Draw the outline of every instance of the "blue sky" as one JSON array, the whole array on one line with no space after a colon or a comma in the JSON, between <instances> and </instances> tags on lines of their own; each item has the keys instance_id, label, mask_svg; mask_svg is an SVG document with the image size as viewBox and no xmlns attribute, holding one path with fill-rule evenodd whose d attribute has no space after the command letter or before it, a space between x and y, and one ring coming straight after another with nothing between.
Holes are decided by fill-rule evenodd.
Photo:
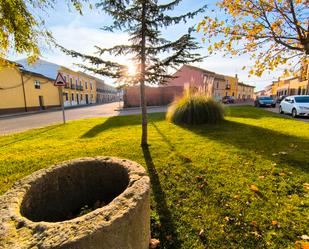
<instances>
[{"instance_id":1,"label":"blue sky","mask_svg":"<svg viewBox=\"0 0 309 249\"><path fill-rule=\"evenodd\" d=\"M100 28L111 23L111 18L101 11L95 8L91 10L85 7L82 16L77 13L74 8L63 1L58 1L54 9L49 11L43 16L46 22L46 26L52 33L57 42L67 48L75 50L84 53L93 54L95 51L94 46L98 45L102 47L110 47L119 44L127 43L128 35L121 32L111 33L100 30ZM235 57L231 59L218 54L207 58L202 62L194 65L219 73L233 76L237 73L240 81L256 86L256 90L260 90L265 86L269 84L279 76L280 72L265 73L262 78L254 77L248 78L248 72L240 69L245 65L248 66L250 63L248 56ZM185 24L177 25L163 31L164 36L169 39L174 40L186 31L189 27L197 24L203 17L203 15L215 15L221 18L223 14L215 5L215 1L208 1L194 0L184 0L175 10L172 14L179 14L197 9L206 3L209 7L208 11ZM42 46L42 58L49 61L74 69L78 69L73 63L81 62L75 58L65 55L56 49ZM110 56L110 59L115 59L122 63L129 63L127 58L122 57L115 58ZM203 55L207 55L207 44L200 43L203 48L199 51ZM19 59L24 57L24 55L12 55L10 59ZM201 42L202 34L196 34L197 41ZM113 79L106 79L107 83L112 83ZM211 9L216 9L212 13Z\"/></svg>"}]
</instances>

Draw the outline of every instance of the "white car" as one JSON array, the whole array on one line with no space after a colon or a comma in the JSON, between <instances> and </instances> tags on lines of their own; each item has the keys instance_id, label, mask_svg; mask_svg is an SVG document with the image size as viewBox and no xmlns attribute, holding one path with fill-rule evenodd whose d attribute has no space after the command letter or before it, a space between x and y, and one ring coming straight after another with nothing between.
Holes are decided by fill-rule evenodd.
<instances>
[{"instance_id":1,"label":"white car","mask_svg":"<svg viewBox=\"0 0 309 249\"><path fill-rule=\"evenodd\" d=\"M309 95L296 95L294 96L288 96L283 100L281 102L279 107L279 111L282 115L284 113L291 114L294 118L298 116L309 116Z\"/></svg>"}]
</instances>

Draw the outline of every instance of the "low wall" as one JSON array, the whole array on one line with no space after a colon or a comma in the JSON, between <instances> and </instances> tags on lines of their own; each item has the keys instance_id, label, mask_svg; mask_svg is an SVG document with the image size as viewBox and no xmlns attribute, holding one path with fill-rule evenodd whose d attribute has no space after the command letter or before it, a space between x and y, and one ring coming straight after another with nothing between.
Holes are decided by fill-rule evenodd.
<instances>
[{"instance_id":1,"label":"low wall","mask_svg":"<svg viewBox=\"0 0 309 249\"><path fill-rule=\"evenodd\" d=\"M147 87L145 88L146 96L147 106L159 106L166 105L172 102L175 98L175 97L180 96L183 94L183 87L181 86L162 86L158 87ZM124 97L124 107L136 107L140 106L140 89L139 85L134 87L130 87L125 90Z\"/></svg>"}]
</instances>

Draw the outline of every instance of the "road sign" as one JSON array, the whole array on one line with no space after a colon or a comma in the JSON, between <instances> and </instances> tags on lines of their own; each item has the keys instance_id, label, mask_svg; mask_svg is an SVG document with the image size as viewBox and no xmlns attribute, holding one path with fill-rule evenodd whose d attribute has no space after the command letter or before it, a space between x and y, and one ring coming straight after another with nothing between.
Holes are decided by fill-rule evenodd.
<instances>
[{"instance_id":1,"label":"road sign","mask_svg":"<svg viewBox=\"0 0 309 249\"><path fill-rule=\"evenodd\" d=\"M64 86L66 85L66 81L62 75L63 74L59 73L58 74L54 83L55 86Z\"/></svg>"},{"instance_id":2,"label":"road sign","mask_svg":"<svg viewBox=\"0 0 309 249\"><path fill-rule=\"evenodd\" d=\"M59 96L62 109L63 122L65 125L66 121L64 108L63 93L63 89L62 87L66 85L66 81L62 75L63 74L59 73L58 74L54 83L55 86L60 87Z\"/></svg>"}]
</instances>

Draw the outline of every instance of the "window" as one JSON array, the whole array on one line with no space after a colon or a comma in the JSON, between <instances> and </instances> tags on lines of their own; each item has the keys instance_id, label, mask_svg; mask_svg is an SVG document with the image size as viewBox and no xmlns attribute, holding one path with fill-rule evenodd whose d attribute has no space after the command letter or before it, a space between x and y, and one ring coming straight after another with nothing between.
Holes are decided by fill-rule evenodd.
<instances>
[{"instance_id":1,"label":"window","mask_svg":"<svg viewBox=\"0 0 309 249\"><path fill-rule=\"evenodd\" d=\"M72 86L73 83L72 78L70 78L70 82Z\"/></svg>"},{"instance_id":2,"label":"window","mask_svg":"<svg viewBox=\"0 0 309 249\"><path fill-rule=\"evenodd\" d=\"M83 95L81 93L80 98L81 102L83 99Z\"/></svg>"},{"instance_id":3,"label":"window","mask_svg":"<svg viewBox=\"0 0 309 249\"><path fill-rule=\"evenodd\" d=\"M219 86L219 82L216 82L217 88L218 90Z\"/></svg>"},{"instance_id":4,"label":"window","mask_svg":"<svg viewBox=\"0 0 309 249\"><path fill-rule=\"evenodd\" d=\"M35 90L36 89L40 89L40 81L39 80L35 80L34 83Z\"/></svg>"},{"instance_id":5,"label":"window","mask_svg":"<svg viewBox=\"0 0 309 249\"><path fill-rule=\"evenodd\" d=\"M233 91L232 96L234 96L235 95Z\"/></svg>"},{"instance_id":6,"label":"window","mask_svg":"<svg viewBox=\"0 0 309 249\"><path fill-rule=\"evenodd\" d=\"M306 89L304 87L302 90L302 95L305 95L306 93Z\"/></svg>"},{"instance_id":7,"label":"window","mask_svg":"<svg viewBox=\"0 0 309 249\"><path fill-rule=\"evenodd\" d=\"M71 100L74 101L74 94L72 92L71 96Z\"/></svg>"},{"instance_id":8,"label":"window","mask_svg":"<svg viewBox=\"0 0 309 249\"><path fill-rule=\"evenodd\" d=\"M88 84L89 83L85 82L85 88L88 89Z\"/></svg>"},{"instance_id":9,"label":"window","mask_svg":"<svg viewBox=\"0 0 309 249\"><path fill-rule=\"evenodd\" d=\"M226 80L226 88L229 89L230 87L230 85L229 80Z\"/></svg>"},{"instance_id":10,"label":"window","mask_svg":"<svg viewBox=\"0 0 309 249\"><path fill-rule=\"evenodd\" d=\"M65 97L65 100L68 101L69 100L68 95L68 93L64 93Z\"/></svg>"},{"instance_id":11,"label":"window","mask_svg":"<svg viewBox=\"0 0 309 249\"><path fill-rule=\"evenodd\" d=\"M295 97L295 102L298 103L309 103L309 97L305 96L301 96L303 97Z\"/></svg>"},{"instance_id":12,"label":"window","mask_svg":"<svg viewBox=\"0 0 309 249\"><path fill-rule=\"evenodd\" d=\"M90 81L90 88L92 91L92 83Z\"/></svg>"}]
</instances>

